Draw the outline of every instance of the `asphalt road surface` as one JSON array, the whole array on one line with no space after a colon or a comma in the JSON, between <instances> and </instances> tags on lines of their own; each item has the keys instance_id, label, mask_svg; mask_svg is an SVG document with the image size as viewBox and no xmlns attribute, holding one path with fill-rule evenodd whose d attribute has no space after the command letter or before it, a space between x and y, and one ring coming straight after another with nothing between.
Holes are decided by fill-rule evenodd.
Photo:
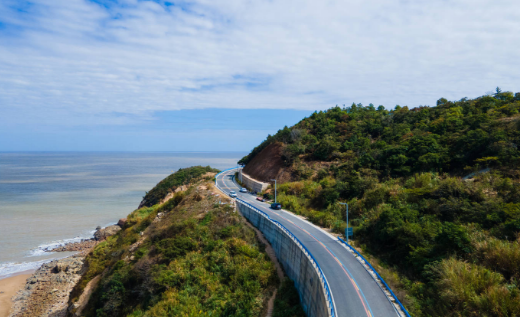
<instances>
[{"instance_id":1,"label":"asphalt road surface","mask_svg":"<svg viewBox=\"0 0 520 317\"><path fill-rule=\"evenodd\" d=\"M316 259L327 279L334 302L337 316L360 317L399 316L396 310L374 279L348 250L334 237L306 221L289 212L282 210L273 210L268 207L271 205L256 200L256 196L249 193L240 193L239 188L232 178L237 169L233 169L222 173L217 178L217 185L228 194L232 190L237 193L238 197L265 212L274 220L278 221L294 234L308 249Z\"/></svg>"}]
</instances>

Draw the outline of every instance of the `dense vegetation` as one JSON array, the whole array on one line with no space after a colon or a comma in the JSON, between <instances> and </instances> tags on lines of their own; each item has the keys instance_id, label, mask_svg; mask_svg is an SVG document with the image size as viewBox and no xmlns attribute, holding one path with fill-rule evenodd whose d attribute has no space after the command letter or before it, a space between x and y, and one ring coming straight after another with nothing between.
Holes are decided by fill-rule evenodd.
<instances>
[{"instance_id":1,"label":"dense vegetation","mask_svg":"<svg viewBox=\"0 0 520 317\"><path fill-rule=\"evenodd\" d=\"M188 168L180 169L176 172L170 175L157 184L151 191L147 192L143 198L143 202L141 203L141 207L150 207L160 203L162 199L166 197L168 193L174 191L178 186L186 185L195 179L199 178L203 175L207 173L215 173L219 171L208 166L204 167L200 166L196 166Z\"/></svg>"},{"instance_id":2,"label":"dense vegetation","mask_svg":"<svg viewBox=\"0 0 520 317\"><path fill-rule=\"evenodd\" d=\"M168 178L178 180L176 184L189 184L181 178L191 177L191 182L186 191L179 191L165 203L138 209L130 214L123 230L99 244L86 259L88 269L71 296L74 303L88 283L101 274L101 279L82 315L89 316L155 316L259 316L266 308L266 303L279 282L273 265L264 251L264 246L257 241L254 231L245 225L245 220L236 213L231 205L220 205L216 196L211 194L213 173L208 180L192 178L195 173L204 176L199 167L181 170L178 175ZM292 305L299 306L299 301L291 297L282 308L291 311L298 312ZM294 292L291 287L284 284L285 289Z\"/></svg>"},{"instance_id":3,"label":"dense vegetation","mask_svg":"<svg viewBox=\"0 0 520 317\"><path fill-rule=\"evenodd\" d=\"M282 282L275 301L274 306L272 317L302 317L306 316L300 303L300 299L297 291L293 281L286 277Z\"/></svg>"},{"instance_id":4,"label":"dense vegetation","mask_svg":"<svg viewBox=\"0 0 520 317\"><path fill-rule=\"evenodd\" d=\"M288 209L307 216L312 221L341 233L345 227L345 210L337 201L348 202L350 207L350 225L355 228L355 243L377 258L381 265L397 272L397 278L389 276L395 288L403 290L401 298L414 316L520 316L520 148L520 93L502 92L498 87L496 93L471 100L466 98L456 101L439 99L435 107L410 108L397 106L392 111L380 106L354 104L349 107L335 107L324 112L317 112L290 128L286 127L267 139L243 159L241 163L248 163L267 146L275 142L282 144L282 155L287 171L291 172L293 181L280 185L278 199Z\"/></svg>"}]
</instances>

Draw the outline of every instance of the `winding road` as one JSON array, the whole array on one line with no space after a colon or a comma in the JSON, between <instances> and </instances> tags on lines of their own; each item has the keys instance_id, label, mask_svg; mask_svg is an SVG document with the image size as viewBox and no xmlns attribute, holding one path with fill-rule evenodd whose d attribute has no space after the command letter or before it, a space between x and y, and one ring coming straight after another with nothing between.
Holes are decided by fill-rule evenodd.
<instances>
[{"instance_id":1,"label":"winding road","mask_svg":"<svg viewBox=\"0 0 520 317\"><path fill-rule=\"evenodd\" d=\"M231 191L236 191L239 198L251 204L265 212L273 219L280 222L300 240L314 256L326 277L331 291L337 316L344 317L360 317L399 316L398 312L375 280L347 248L334 237L322 229L299 217L284 210L271 210L268 204L256 200L256 196L246 193L240 193L238 185L232 180L236 169L232 169L224 172L217 176L217 185L227 194Z\"/></svg>"}]
</instances>

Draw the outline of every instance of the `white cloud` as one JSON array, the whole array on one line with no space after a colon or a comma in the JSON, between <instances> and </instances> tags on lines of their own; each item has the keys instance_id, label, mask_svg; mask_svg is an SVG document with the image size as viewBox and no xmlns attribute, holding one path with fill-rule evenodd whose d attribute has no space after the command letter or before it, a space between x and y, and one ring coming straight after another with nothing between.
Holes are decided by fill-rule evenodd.
<instances>
[{"instance_id":1,"label":"white cloud","mask_svg":"<svg viewBox=\"0 0 520 317\"><path fill-rule=\"evenodd\" d=\"M519 69L520 11L516 0L391 1L387 0L324 1L204 0L182 1L177 7L149 1L107 1L107 6L83 0L35 0L28 4L13 0L5 0L0 3L0 115L10 118L34 117L47 122L67 121L70 125L101 118L105 123L125 124L125 119L111 114L149 115L155 111L214 107L323 109L338 104L356 102L380 104L387 106L433 104L440 97L455 99L478 96L498 85L507 90L519 90L520 75L514 70Z\"/></svg>"}]
</instances>

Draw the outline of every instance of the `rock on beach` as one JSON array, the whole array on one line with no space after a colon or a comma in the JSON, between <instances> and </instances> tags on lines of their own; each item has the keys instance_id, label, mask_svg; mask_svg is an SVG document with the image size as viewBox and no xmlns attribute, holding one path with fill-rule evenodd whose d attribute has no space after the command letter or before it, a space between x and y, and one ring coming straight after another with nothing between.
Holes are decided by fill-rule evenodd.
<instances>
[{"instance_id":1,"label":"rock on beach","mask_svg":"<svg viewBox=\"0 0 520 317\"><path fill-rule=\"evenodd\" d=\"M122 228L123 228L127 221L127 218L123 218L119 219L119 220L117 224L119 226Z\"/></svg>"},{"instance_id":2,"label":"rock on beach","mask_svg":"<svg viewBox=\"0 0 520 317\"><path fill-rule=\"evenodd\" d=\"M94 247L97 245L98 241L92 240L94 239L90 239L88 240L84 240L79 242L69 243L66 244L62 246L57 247L48 251L49 252L68 252L66 251L76 252L89 251Z\"/></svg>"},{"instance_id":3,"label":"rock on beach","mask_svg":"<svg viewBox=\"0 0 520 317\"><path fill-rule=\"evenodd\" d=\"M117 225L111 225L113 226L108 226L104 228L98 229L94 234L94 239L97 241L101 241L106 239L106 238L115 234L119 231L121 230L121 226Z\"/></svg>"}]
</instances>

